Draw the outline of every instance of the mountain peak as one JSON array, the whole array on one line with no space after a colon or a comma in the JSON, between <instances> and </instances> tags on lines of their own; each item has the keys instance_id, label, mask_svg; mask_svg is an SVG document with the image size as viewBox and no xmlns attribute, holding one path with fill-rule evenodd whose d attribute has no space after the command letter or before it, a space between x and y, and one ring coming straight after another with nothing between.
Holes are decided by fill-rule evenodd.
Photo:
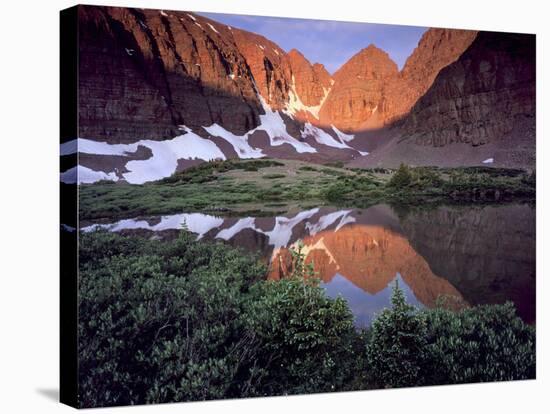
<instances>
[{"instance_id":1,"label":"mountain peak","mask_svg":"<svg viewBox=\"0 0 550 414\"><path fill-rule=\"evenodd\" d=\"M342 79L348 77L357 77L366 79L393 76L398 73L397 65L390 57L388 53L371 43L367 47L362 49L346 62L333 76L337 79Z\"/></svg>"}]
</instances>

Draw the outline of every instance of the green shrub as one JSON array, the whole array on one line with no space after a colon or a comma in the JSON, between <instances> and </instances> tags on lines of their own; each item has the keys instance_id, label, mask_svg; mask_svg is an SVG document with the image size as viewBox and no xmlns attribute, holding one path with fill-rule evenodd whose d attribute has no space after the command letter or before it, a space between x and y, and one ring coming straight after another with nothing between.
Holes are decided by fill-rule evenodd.
<instances>
[{"instance_id":1,"label":"green shrub","mask_svg":"<svg viewBox=\"0 0 550 414\"><path fill-rule=\"evenodd\" d=\"M367 359L371 381L379 387L400 387L416 385L423 385L424 381L422 377L423 369L427 359L426 349L427 343L427 336L426 323L422 315L417 312L414 307L406 303L403 291L399 288L396 280L391 299L392 307L384 310L376 317L371 326L370 338L367 347Z\"/></svg>"},{"instance_id":2,"label":"green shrub","mask_svg":"<svg viewBox=\"0 0 550 414\"><path fill-rule=\"evenodd\" d=\"M243 311L250 287L264 275L266 269L250 257L237 250L219 244L197 243L184 232L177 240L170 242L149 241L138 237L126 237L98 232L81 235L81 266L79 290L79 378L80 400L82 406L133 404L218 398L228 396L239 369L240 360L247 354L246 338L242 337L239 318Z\"/></svg>"},{"instance_id":3,"label":"green shrub","mask_svg":"<svg viewBox=\"0 0 550 414\"><path fill-rule=\"evenodd\" d=\"M330 202L335 203L342 202L344 197L346 193L346 188L344 185L340 184L333 184L323 191L322 195L324 199Z\"/></svg>"},{"instance_id":4,"label":"green shrub","mask_svg":"<svg viewBox=\"0 0 550 414\"><path fill-rule=\"evenodd\" d=\"M415 187L419 189L424 189L432 187L439 187L443 184L443 180L439 174L434 168L426 167L418 167L411 170L411 181L410 185Z\"/></svg>"},{"instance_id":5,"label":"green shrub","mask_svg":"<svg viewBox=\"0 0 550 414\"><path fill-rule=\"evenodd\" d=\"M384 310L373 322L367 347L367 358L370 382L376 387L394 387L526 379L535 377L536 365L535 329L527 325L516 315L514 306L510 303L502 305L487 305L464 309L457 312L442 308L430 309L419 311L406 303L402 291L395 285L392 297L392 308Z\"/></svg>"},{"instance_id":6,"label":"green shrub","mask_svg":"<svg viewBox=\"0 0 550 414\"><path fill-rule=\"evenodd\" d=\"M355 335L352 315L345 301L340 298L333 300L327 297L316 280L293 277L277 281L271 281L258 285L258 300L252 302L246 313L245 318L250 334L256 338L260 350L254 363L259 371L255 386L255 392L259 395L288 394L311 392L325 392L343 389L353 376L355 357L361 357L354 353L353 342Z\"/></svg>"},{"instance_id":7,"label":"green shrub","mask_svg":"<svg viewBox=\"0 0 550 414\"><path fill-rule=\"evenodd\" d=\"M396 284L392 297L392 307L380 312L367 333L354 330L352 315L344 299L328 299L315 276L312 265L305 262L301 244L292 253L292 277L278 281L265 281L266 268L253 257L223 244L198 242L184 230L175 240L162 241L98 231L80 235L79 315L79 398L82 407L242 397L420 385L535 378L535 329L526 325L517 317L511 304L473 307L456 313L444 309L418 310L406 303L403 293Z\"/></svg>"},{"instance_id":8,"label":"green shrub","mask_svg":"<svg viewBox=\"0 0 550 414\"><path fill-rule=\"evenodd\" d=\"M302 171L309 171L313 172L318 171L317 169L311 166L305 165L307 166L302 166L297 170Z\"/></svg>"},{"instance_id":9,"label":"green shrub","mask_svg":"<svg viewBox=\"0 0 550 414\"><path fill-rule=\"evenodd\" d=\"M174 241L156 241L98 231L81 235L80 246L81 253L79 295L79 375L80 403L84 407L210 399L342 389L352 383L350 378L358 360L349 354L359 347L353 326L351 313L342 299L328 299L315 280L296 276L280 282L263 282L266 269L251 256L222 244L196 242L185 231ZM294 268L298 276L311 275L298 251Z\"/></svg>"},{"instance_id":10,"label":"green shrub","mask_svg":"<svg viewBox=\"0 0 550 414\"><path fill-rule=\"evenodd\" d=\"M443 308L435 309L424 312L427 325L427 351L430 356L431 367L426 375L432 384L480 382L513 380L535 378L536 368L535 330L523 322L516 314L512 302L501 305L486 305L465 309L457 313Z\"/></svg>"},{"instance_id":11,"label":"green shrub","mask_svg":"<svg viewBox=\"0 0 550 414\"><path fill-rule=\"evenodd\" d=\"M341 176L345 175L345 172L329 168L324 168L320 170L323 174L340 177Z\"/></svg>"},{"instance_id":12,"label":"green shrub","mask_svg":"<svg viewBox=\"0 0 550 414\"><path fill-rule=\"evenodd\" d=\"M396 172L392 176L388 182L387 186L397 189L402 189L409 186L412 180L412 175L409 167L402 163Z\"/></svg>"},{"instance_id":13,"label":"green shrub","mask_svg":"<svg viewBox=\"0 0 550 414\"><path fill-rule=\"evenodd\" d=\"M284 178L287 176L284 174L277 173L274 173L270 174L265 174L261 177L263 178L266 179L275 179Z\"/></svg>"},{"instance_id":14,"label":"green shrub","mask_svg":"<svg viewBox=\"0 0 550 414\"><path fill-rule=\"evenodd\" d=\"M325 165L329 167L340 168L344 168L344 162L342 161L334 161L332 162L328 162L323 165Z\"/></svg>"}]
</instances>

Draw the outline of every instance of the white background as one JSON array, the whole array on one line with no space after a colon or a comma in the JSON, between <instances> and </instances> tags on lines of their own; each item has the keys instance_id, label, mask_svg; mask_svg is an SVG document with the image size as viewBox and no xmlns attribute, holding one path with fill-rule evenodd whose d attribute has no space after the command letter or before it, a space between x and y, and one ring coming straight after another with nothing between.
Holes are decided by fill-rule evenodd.
<instances>
[{"instance_id":1,"label":"white background","mask_svg":"<svg viewBox=\"0 0 550 414\"><path fill-rule=\"evenodd\" d=\"M58 208L58 92L59 88L58 63L58 11L75 3L60 0L38 1L4 0L1 8L0 91L0 203L2 224L0 228L0 413L37 413L68 412L73 409L57 403L58 385ZM429 413L534 413L549 409L549 377L547 332L548 308L543 302L550 297L545 279L549 277L548 236L550 215L548 211L549 145L542 123L549 115L543 99L548 97L549 13L544 7L545 1L494 1L468 0L440 1L388 0L384 1L348 0L237 0L225 1L207 0L117 1L97 0L103 4L112 5L309 18L537 33L537 170L538 188L537 221L537 353L538 359L537 380L511 383L437 387L262 399L164 405L160 406L106 409L100 412L162 412L213 413L218 412L259 413L304 412L329 413L349 411L368 413L403 411Z\"/></svg>"}]
</instances>

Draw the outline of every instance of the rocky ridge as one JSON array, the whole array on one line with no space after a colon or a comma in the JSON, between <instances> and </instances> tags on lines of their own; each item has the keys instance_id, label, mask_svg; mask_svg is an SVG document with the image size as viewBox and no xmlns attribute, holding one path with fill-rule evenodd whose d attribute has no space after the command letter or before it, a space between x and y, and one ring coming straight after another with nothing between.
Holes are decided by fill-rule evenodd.
<instances>
[{"instance_id":1,"label":"rocky ridge","mask_svg":"<svg viewBox=\"0 0 550 414\"><path fill-rule=\"evenodd\" d=\"M480 40L476 32L450 29L428 29L400 72L387 53L371 45L360 51L331 76L320 63L311 63L297 50L285 51L266 37L225 25L197 14L187 12L91 6L79 6L79 135L83 140L77 143L84 165L66 175L68 181L92 182L101 179L125 179L139 161L145 166L160 162L174 166L163 170L161 176L146 176L145 180L162 178L163 174L192 165L199 160L238 157L245 158L266 156L303 159L318 162L341 160L360 166L386 162L387 144L404 137L418 146L439 146L440 142L465 139L475 145L482 144L528 120L535 107L531 91L534 76L524 64L508 73L506 68L529 56L507 57L502 53L494 55L501 72L472 59L499 41L504 46L512 39L496 33L492 42ZM501 106L486 110L480 94L469 108L463 95L475 93L475 88L505 88L521 78L525 86L512 93L497 93L489 98ZM461 84L459 77L464 71L484 67L485 80ZM452 107L465 106L461 116L452 118ZM87 176L86 180L75 179L76 175ZM188 142L188 148L182 149L181 142ZM450 77L458 78L451 86ZM111 144L123 144L115 149Z\"/></svg>"}]
</instances>

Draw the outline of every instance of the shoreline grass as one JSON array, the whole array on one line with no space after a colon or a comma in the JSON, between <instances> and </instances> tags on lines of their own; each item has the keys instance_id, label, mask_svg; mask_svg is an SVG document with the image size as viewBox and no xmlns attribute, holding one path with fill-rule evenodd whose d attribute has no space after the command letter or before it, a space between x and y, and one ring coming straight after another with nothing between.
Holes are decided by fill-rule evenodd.
<instances>
[{"instance_id":1,"label":"shoreline grass","mask_svg":"<svg viewBox=\"0 0 550 414\"><path fill-rule=\"evenodd\" d=\"M101 182L95 184L79 185L80 218L86 220L146 215L170 214L175 212L190 211L238 215L252 211L266 215L281 211L283 206L300 208L305 204L330 205L363 208L382 203L402 205L475 204L486 204L519 201L535 202L536 175L522 170L485 167L442 168L434 167L410 167L403 165L398 169L351 169L333 165L321 165L292 160L261 159L257 160L233 160L208 162L175 174L160 181L138 185L123 183Z\"/></svg>"}]
</instances>

